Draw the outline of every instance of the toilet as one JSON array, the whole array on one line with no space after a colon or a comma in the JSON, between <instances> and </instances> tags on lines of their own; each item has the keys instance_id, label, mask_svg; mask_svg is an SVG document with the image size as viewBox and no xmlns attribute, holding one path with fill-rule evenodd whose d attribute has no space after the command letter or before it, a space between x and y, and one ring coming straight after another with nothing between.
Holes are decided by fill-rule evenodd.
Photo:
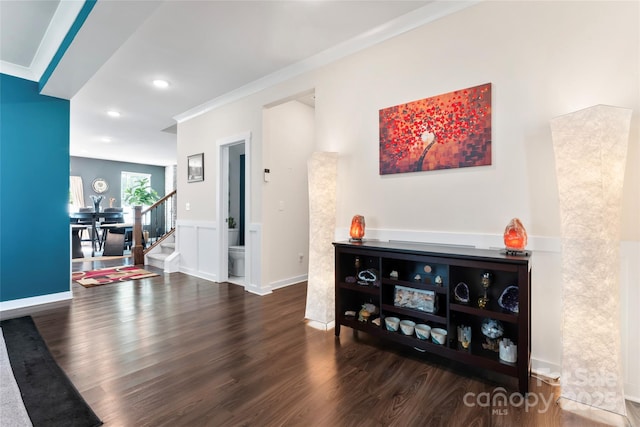
<instances>
[{"instance_id":1,"label":"toilet","mask_svg":"<svg viewBox=\"0 0 640 427\"><path fill-rule=\"evenodd\" d=\"M229 274L235 276L241 277L245 275L244 258L245 246L230 246L228 251L229 255Z\"/></svg>"}]
</instances>

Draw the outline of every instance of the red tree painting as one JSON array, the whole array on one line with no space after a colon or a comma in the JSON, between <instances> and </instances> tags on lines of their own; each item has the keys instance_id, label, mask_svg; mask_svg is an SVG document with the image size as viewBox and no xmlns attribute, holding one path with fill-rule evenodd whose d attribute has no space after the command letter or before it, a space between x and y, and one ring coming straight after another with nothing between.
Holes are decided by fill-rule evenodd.
<instances>
[{"instance_id":1,"label":"red tree painting","mask_svg":"<svg viewBox=\"0 0 640 427\"><path fill-rule=\"evenodd\" d=\"M456 91L380 110L379 115L380 137L380 174L388 174L487 165L491 165L491 83Z\"/></svg>"}]
</instances>

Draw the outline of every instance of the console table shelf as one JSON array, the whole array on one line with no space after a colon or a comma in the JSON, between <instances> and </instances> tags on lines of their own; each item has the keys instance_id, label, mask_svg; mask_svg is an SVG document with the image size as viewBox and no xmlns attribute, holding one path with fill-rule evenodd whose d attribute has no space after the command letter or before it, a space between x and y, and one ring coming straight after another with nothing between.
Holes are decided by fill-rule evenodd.
<instances>
[{"instance_id":1,"label":"console table shelf","mask_svg":"<svg viewBox=\"0 0 640 427\"><path fill-rule=\"evenodd\" d=\"M344 326L413 348L426 355L435 354L469 366L473 366L517 378L520 393L527 393L530 370L531 326L530 291L531 269L531 255L521 256L508 255L497 250L486 250L464 247L442 246L414 243L365 241L360 243L335 242L335 290L336 336L340 336L340 328ZM395 317L447 330L447 341L442 345L397 331L388 330L383 320L387 317ZM488 320L496 321L504 332L502 338L507 338L517 345L517 359L514 364L502 360L495 348L498 340L491 340L482 334L482 324ZM517 287L518 310L511 307L512 312L499 306L498 300L503 291L510 286ZM471 344L465 349L458 340L459 325L470 327L472 332ZM366 321L358 321L358 313L364 304L374 304L379 312L373 315ZM465 282L469 290L469 302L459 302L454 293L455 285ZM485 272L490 274L490 286L486 289L488 301L484 308L479 307L478 299L484 295L485 290L480 279ZM377 279L366 284L358 276L364 269L373 272ZM379 325L371 321L379 317Z\"/></svg>"}]
</instances>

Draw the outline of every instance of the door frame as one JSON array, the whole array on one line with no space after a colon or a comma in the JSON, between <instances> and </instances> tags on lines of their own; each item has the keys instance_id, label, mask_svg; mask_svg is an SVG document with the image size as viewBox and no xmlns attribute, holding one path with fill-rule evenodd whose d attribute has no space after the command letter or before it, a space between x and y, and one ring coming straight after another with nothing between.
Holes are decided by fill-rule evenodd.
<instances>
[{"instance_id":1,"label":"door frame","mask_svg":"<svg viewBox=\"0 0 640 427\"><path fill-rule=\"evenodd\" d=\"M251 240L249 231L251 220L251 131L241 133L217 140L217 168L218 173L216 186L217 198L217 229L219 230L218 249L219 258L218 262L219 270L218 278L221 283L229 280L228 265L228 225L227 221L228 213L225 209L229 204L229 148L234 145L244 144L245 150L245 223L244 227L245 241L245 269L244 284L245 288L251 284L251 274L252 253Z\"/></svg>"}]
</instances>

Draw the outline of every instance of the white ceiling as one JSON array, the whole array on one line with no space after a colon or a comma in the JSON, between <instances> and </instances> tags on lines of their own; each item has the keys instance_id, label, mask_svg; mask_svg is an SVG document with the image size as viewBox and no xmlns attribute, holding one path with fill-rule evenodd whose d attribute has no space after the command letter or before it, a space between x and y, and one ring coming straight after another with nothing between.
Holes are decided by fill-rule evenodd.
<instances>
[{"instance_id":1,"label":"white ceiling","mask_svg":"<svg viewBox=\"0 0 640 427\"><path fill-rule=\"evenodd\" d=\"M322 64L469 5L475 2L391 1L334 1L312 0L282 1L121 1L99 0L41 92L71 100L70 155L160 165L176 164L176 135L163 129L175 129L176 119L181 120L228 100ZM0 72L38 81L46 65L47 52L55 51L84 2L80 1L16 1L0 0ZM161 91L152 86L151 81L158 78L169 80L170 87ZM109 117L106 113L110 108L121 112L120 118Z\"/></svg>"}]
</instances>

